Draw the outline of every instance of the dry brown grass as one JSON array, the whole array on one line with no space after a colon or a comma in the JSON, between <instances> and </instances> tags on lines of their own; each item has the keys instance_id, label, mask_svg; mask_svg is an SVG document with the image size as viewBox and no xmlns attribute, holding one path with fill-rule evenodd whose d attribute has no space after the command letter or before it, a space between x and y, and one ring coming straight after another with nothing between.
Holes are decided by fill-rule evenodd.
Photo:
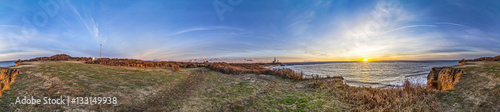
<instances>
[{"instance_id":1,"label":"dry brown grass","mask_svg":"<svg viewBox=\"0 0 500 112\"><path fill-rule=\"evenodd\" d=\"M204 63L185 62L165 61L148 61L133 59L123 59L111 58L113 59L107 58L98 58L100 59L92 60L88 60L84 62L87 64L98 64L103 65L118 66L137 67L172 67L172 65L178 65L179 67L188 68L202 67L205 66Z\"/></svg>"},{"instance_id":2,"label":"dry brown grass","mask_svg":"<svg viewBox=\"0 0 500 112\"><path fill-rule=\"evenodd\" d=\"M203 83L206 79L204 75L209 71L201 69L200 69L190 73L186 79L177 84L172 88L165 88L159 91L157 94L153 95L144 101L144 103L139 104L131 105L127 107L121 107L117 110L119 111L172 111L177 110L182 107L183 103L182 101L187 98L194 94L193 91L196 87Z\"/></svg>"},{"instance_id":3,"label":"dry brown grass","mask_svg":"<svg viewBox=\"0 0 500 112\"><path fill-rule=\"evenodd\" d=\"M267 68L263 67L263 65L254 63L252 64L242 64L214 63L210 63L207 67L212 70L215 71L224 73L229 74L237 75L242 74L265 74L281 76L281 77L299 80L303 80L304 79L303 74L302 72L295 71L291 69L287 68L275 69L271 70Z\"/></svg>"},{"instance_id":4,"label":"dry brown grass","mask_svg":"<svg viewBox=\"0 0 500 112\"><path fill-rule=\"evenodd\" d=\"M177 65L172 65L172 67L174 71L175 72L179 72L180 71L180 67Z\"/></svg>"},{"instance_id":5,"label":"dry brown grass","mask_svg":"<svg viewBox=\"0 0 500 112\"><path fill-rule=\"evenodd\" d=\"M303 74L302 72L295 71L289 68L283 68L279 69L267 70L265 74L268 74L275 75L287 78L299 80L303 80L304 79Z\"/></svg>"},{"instance_id":6,"label":"dry brown grass","mask_svg":"<svg viewBox=\"0 0 500 112\"><path fill-rule=\"evenodd\" d=\"M211 63L206 67L214 71L221 72L223 73L236 75L249 73L252 74L259 74L269 69L267 69L257 64L230 64L222 62L223 63Z\"/></svg>"},{"instance_id":7,"label":"dry brown grass","mask_svg":"<svg viewBox=\"0 0 500 112\"><path fill-rule=\"evenodd\" d=\"M351 109L351 111L436 111L442 109L442 107L437 96L442 93L433 91L429 91L425 89L425 85L415 84L411 84L408 80L404 83L403 87L383 88L359 87L353 87L338 81L313 80L309 85L311 87L325 89L329 91L332 95L341 99L341 101L346 102Z\"/></svg>"}]
</instances>

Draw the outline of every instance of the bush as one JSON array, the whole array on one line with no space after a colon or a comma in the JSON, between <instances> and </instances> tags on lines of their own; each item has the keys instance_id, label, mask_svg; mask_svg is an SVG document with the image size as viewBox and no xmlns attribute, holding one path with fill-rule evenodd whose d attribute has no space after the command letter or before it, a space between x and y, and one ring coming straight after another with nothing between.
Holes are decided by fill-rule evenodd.
<instances>
[{"instance_id":1,"label":"bush","mask_svg":"<svg viewBox=\"0 0 500 112\"><path fill-rule=\"evenodd\" d=\"M211 69L211 70L228 74L238 75L241 74L250 73L259 74L263 73L267 69L257 64L230 64L222 62L223 63L212 63L208 64L207 68Z\"/></svg>"},{"instance_id":2,"label":"bush","mask_svg":"<svg viewBox=\"0 0 500 112\"><path fill-rule=\"evenodd\" d=\"M287 78L293 79L300 80L304 79L303 74L302 72L297 72L289 68L283 68L279 69L267 70L266 73L267 74L275 75Z\"/></svg>"},{"instance_id":3,"label":"bush","mask_svg":"<svg viewBox=\"0 0 500 112\"><path fill-rule=\"evenodd\" d=\"M172 65L172 67L174 71L175 72L179 72L180 70L180 69L179 65Z\"/></svg>"},{"instance_id":4,"label":"bush","mask_svg":"<svg viewBox=\"0 0 500 112\"><path fill-rule=\"evenodd\" d=\"M275 75L287 78L300 80L304 79L303 74L302 72L297 72L291 69L287 68L276 69L272 70L265 68L258 64L230 64L222 62L223 63L212 63L208 64L208 68L214 71L220 72L228 74L232 74L235 75L248 73L259 74L264 74Z\"/></svg>"}]
</instances>

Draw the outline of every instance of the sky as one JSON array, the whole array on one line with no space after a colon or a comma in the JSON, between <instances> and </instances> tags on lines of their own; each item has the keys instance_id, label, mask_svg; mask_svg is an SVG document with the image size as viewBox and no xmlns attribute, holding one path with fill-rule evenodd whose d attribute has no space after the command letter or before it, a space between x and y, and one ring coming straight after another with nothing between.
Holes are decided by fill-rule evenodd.
<instances>
[{"instance_id":1,"label":"sky","mask_svg":"<svg viewBox=\"0 0 500 112\"><path fill-rule=\"evenodd\" d=\"M100 44L102 44L102 57L119 58L129 58L146 60L175 61L206 60L236 62L270 62L275 57L284 62L337 61L358 61L366 58L372 61L397 60L455 60L500 55L500 1L496 0L338 0L140 0L0 0L0 61L23 59L60 54L66 54L76 57L100 57Z\"/></svg>"}]
</instances>

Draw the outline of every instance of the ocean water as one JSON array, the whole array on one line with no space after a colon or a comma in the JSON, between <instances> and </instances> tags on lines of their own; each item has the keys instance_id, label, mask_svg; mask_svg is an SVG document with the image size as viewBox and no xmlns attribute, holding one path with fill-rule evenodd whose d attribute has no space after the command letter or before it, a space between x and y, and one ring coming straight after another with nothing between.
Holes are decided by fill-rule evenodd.
<instances>
[{"instance_id":1,"label":"ocean water","mask_svg":"<svg viewBox=\"0 0 500 112\"><path fill-rule=\"evenodd\" d=\"M5 67L14 66L15 65L15 61L0 61L0 67Z\"/></svg>"},{"instance_id":2,"label":"ocean water","mask_svg":"<svg viewBox=\"0 0 500 112\"><path fill-rule=\"evenodd\" d=\"M312 75L317 75L325 77L328 75L333 76L343 76L346 83L352 86L364 86L377 87L400 86L406 79L414 83L419 83L424 84L428 81L426 79L429 72L431 71L432 67L437 67L458 65L458 60L456 61L389 61L367 62L318 62L296 63L283 63L286 65L274 68L290 68L294 70L301 71L305 74L306 77L310 77Z\"/></svg>"}]
</instances>

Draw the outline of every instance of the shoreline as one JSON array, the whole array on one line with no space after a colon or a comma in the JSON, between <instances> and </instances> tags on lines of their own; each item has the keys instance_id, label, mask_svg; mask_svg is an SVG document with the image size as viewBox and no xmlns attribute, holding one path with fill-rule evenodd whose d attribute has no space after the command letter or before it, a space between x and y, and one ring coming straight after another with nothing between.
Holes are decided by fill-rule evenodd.
<instances>
[{"instance_id":1,"label":"shoreline","mask_svg":"<svg viewBox=\"0 0 500 112\"><path fill-rule=\"evenodd\" d=\"M443 62L444 61L440 60L435 61L413 61L409 63L415 63L420 65L411 65L414 66L418 66L425 65L429 69L417 69L417 71L414 70L409 66L408 70L411 70L407 72L412 74L406 74L402 69L394 69L391 71L402 71L393 75L389 74L385 74L382 76L394 78L389 83L385 82L389 79L378 79L381 81L368 82L364 82L352 79L352 78L361 77L359 76L344 77L345 76L341 74L335 74L338 72L331 72L326 71L326 72L319 71L315 69L317 73L329 73L341 76L345 78L344 82L350 86L361 87L385 88L398 87L402 87L406 79L412 83L421 85L425 86L427 83L427 77L432 69L434 67L438 67L455 66L459 64L457 59L457 61L447 60ZM337 62L323 62L319 63L313 63L305 65L301 64L294 64L290 65L289 63L284 63L284 66L277 66L270 69L281 68L294 68L294 70L299 71L302 66L307 66L311 67L322 66L338 65L345 65L343 64L337 64ZM310 71L304 74L304 78L310 78L317 75L315 74L311 75ZM389 63L398 63L402 62L405 63L409 61L392 61ZM437 64L425 64L429 62L434 63L439 63ZM321 77L325 77L328 75L318 75ZM345 63L357 63L355 62L342 62ZM297 67L291 67L289 66L299 66ZM396 77L404 77L400 79ZM350 71L354 73L357 71ZM406 75L397 75L399 74L404 74ZM323 69L318 69L321 70Z\"/></svg>"}]
</instances>

